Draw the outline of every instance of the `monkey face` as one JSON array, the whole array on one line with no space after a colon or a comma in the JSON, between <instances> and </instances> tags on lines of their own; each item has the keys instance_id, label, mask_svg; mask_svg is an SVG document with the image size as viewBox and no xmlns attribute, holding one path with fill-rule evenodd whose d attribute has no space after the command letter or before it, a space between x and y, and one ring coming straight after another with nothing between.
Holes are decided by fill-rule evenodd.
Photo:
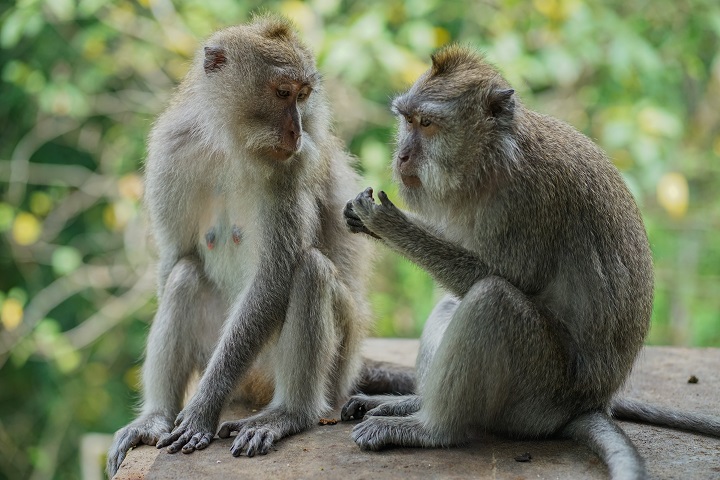
<instances>
[{"instance_id":1,"label":"monkey face","mask_svg":"<svg viewBox=\"0 0 720 480\"><path fill-rule=\"evenodd\" d=\"M208 40L202 63L209 92L218 110L216 122L229 136L234 149L240 148L254 158L275 163L285 163L312 143L312 133L325 127L327 112L324 102L316 102L313 92L319 89L319 78L312 55L298 40L287 24L272 23L233 27L220 32Z\"/></svg>"},{"instance_id":2,"label":"monkey face","mask_svg":"<svg viewBox=\"0 0 720 480\"><path fill-rule=\"evenodd\" d=\"M436 201L456 197L456 191L468 191L468 184L474 184L481 189L493 183L517 154L517 145L514 133L514 119L515 103L514 92L503 78L478 55L465 48L453 46L442 50L433 56L433 66L406 92L393 100L392 109L398 118L397 147L393 163L395 180L400 184L400 192L410 204L426 202L428 198Z\"/></svg>"},{"instance_id":3,"label":"monkey face","mask_svg":"<svg viewBox=\"0 0 720 480\"><path fill-rule=\"evenodd\" d=\"M454 128L454 121L449 104L424 99L421 93L412 90L393 101L392 109L398 118L397 145L393 161L393 170L395 179L401 186L401 193L404 197L423 195L439 196L460 185L461 177L452 166L461 140L457 137L458 129Z\"/></svg>"}]
</instances>

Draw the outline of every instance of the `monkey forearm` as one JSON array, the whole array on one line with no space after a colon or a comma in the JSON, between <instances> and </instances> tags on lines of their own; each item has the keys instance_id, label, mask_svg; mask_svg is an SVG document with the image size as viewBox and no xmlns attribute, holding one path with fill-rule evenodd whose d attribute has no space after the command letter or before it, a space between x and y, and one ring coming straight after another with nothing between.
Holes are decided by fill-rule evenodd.
<instances>
[{"instance_id":1,"label":"monkey forearm","mask_svg":"<svg viewBox=\"0 0 720 480\"><path fill-rule=\"evenodd\" d=\"M346 222L353 232L359 232L363 229L373 233L391 248L420 266L431 274L440 283L456 296L463 297L477 281L490 273L488 267L477 254L442 238L417 222L394 205L383 191L379 192L380 205L375 204L372 188L367 188L347 204L344 211Z\"/></svg>"},{"instance_id":2,"label":"monkey forearm","mask_svg":"<svg viewBox=\"0 0 720 480\"><path fill-rule=\"evenodd\" d=\"M379 233L390 248L409 259L428 272L441 284L452 293L460 297L464 296L477 281L490 273L489 268L475 253L434 235L425 228L410 221L408 221L401 226L391 229L384 229Z\"/></svg>"},{"instance_id":3,"label":"monkey forearm","mask_svg":"<svg viewBox=\"0 0 720 480\"><path fill-rule=\"evenodd\" d=\"M233 309L228 320L230 324L225 330L205 372L198 386L197 396L203 396L202 401L221 406L234 389L239 379L245 374L262 347L282 324L288 306L290 282L284 282L280 276L274 279L264 278L258 279L250 290L243 297ZM272 288L267 283L271 281L276 281Z\"/></svg>"}]
</instances>

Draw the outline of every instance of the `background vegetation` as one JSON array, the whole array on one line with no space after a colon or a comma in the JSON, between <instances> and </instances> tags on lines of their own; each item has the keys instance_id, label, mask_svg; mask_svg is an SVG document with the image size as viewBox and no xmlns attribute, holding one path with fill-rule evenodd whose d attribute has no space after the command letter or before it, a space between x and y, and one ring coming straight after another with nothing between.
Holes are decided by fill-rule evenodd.
<instances>
[{"instance_id":1,"label":"background vegetation","mask_svg":"<svg viewBox=\"0 0 720 480\"><path fill-rule=\"evenodd\" d=\"M149 323L155 310L153 268L140 205L145 137L153 119L183 75L199 40L220 27L245 21L260 7L290 15L317 55L333 101L338 132L357 156L368 185L391 190L389 170L394 123L387 107L391 96L407 87L429 64L429 53L449 41L462 41L480 48L501 67L529 106L562 118L595 139L608 151L634 192L644 214L656 262L656 302L649 344L720 345L720 162L720 4L715 0L650 1L498 0L448 2L441 0L315 0L311 1L197 0L21 0L0 4L0 344L0 479L78 478L80 437L87 432L112 432L130 420L137 395L138 367ZM437 295L430 278L406 262L386 253L374 278L373 298L379 335L417 336Z\"/></svg>"}]
</instances>

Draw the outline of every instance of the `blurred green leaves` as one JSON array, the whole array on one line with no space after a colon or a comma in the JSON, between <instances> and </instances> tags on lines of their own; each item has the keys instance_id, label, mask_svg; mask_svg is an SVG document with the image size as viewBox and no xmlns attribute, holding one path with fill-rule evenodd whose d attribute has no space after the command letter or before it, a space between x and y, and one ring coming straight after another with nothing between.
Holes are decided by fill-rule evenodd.
<instances>
[{"instance_id":1,"label":"blurred green leaves","mask_svg":"<svg viewBox=\"0 0 720 480\"><path fill-rule=\"evenodd\" d=\"M499 66L529 106L567 121L600 143L622 172L643 210L655 259L656 297L650 343L720 346L720 141L720 5L714 0L584 2L580 0L493 0L484 2L428 0L295 0L262 2L258 0L21 0L0 4L0 385L0 478L77 478L78 437L88 431L112 432L131 418L147 325L154 314L152 261L141 210L141 173L147 130L184 74L199 40L222 26L246 21L252 12L267 9L289 15L316 54L334 107L337 132L356 156L367 186L383 189L397 200L389 169L394 133L388 106L393 95L408 87L429 65L429 54L451 40L472 44ZM383 250L371 286L378 335L416 336L440 294L423 271Z\"/></svg>"}]
</instances>

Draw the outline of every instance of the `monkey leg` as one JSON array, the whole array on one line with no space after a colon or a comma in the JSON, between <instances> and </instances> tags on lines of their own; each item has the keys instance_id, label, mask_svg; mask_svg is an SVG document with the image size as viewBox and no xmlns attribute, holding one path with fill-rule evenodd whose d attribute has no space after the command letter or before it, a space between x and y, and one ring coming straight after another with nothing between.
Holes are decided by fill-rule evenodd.
<instances>
[{"instance_id":1,"label":"monkey leg","mask_svg":"<svg viewBox=\"0 0 720 480\"><path fill-rule=\"evenodd\" d=\"M202 368L216 340L222 321L224 307L205 278L199 260L192 258L183 258L172 268L148 337L146 356L142 371L143 392L144 398L141 413L137 419L116 433L108 455L107 471L110 478L116 472L129 449L139 444L155 445L161 436L170 432L176 415L180 410L191 373L197 368Z\"/></svg>"},{"instance_id":2,"label":"monkey leg","mask_svg":"<svg viewBox=\"0 0 720 480\"><path fill-rule=\"evenodd\" d=\"M341 420L362 419L365 415L372 416L405 416L416 412L420 407L420 397L416 395L376 395L358 394L352 396L343 407L341 413ZM421 340L416 364L417 382L422 383L427 375L428 368L439 346L446 328L459 304L459 300L451 295L447 295L434 308L425 324ZM382 369L378 367L373 377L382 379L386 377L394 379L394 372L386 367ZM359 387L363 393L377 393L374 388L368 392L362 382ZM379 384L390 384L389 380ZM391 389L384 393L395 393ZM396 393L413 393L414 392L405 392L401 391ZM368 380L363 379L368 384Z\"/></svg>"},{"instance_id":3,"label":"monkey leg","mask_svg":"<svg viewBox=\"0 0 720 480\"><path fill-rule=\"evenodd\" d=\"M231 449L232 456L239 456L244 451L249 458L257 454L266 454L277 440L308 428L316 422L321 414L329 410L327 390L333 362L338 348L338 340L333 318L333 297L336 280L335 267L322 253L313 249L305 255L294 276L287 315L275 348L276 356L275 362L276 382L274 397L269 406L257 415L242 420L225 422L221 425L218 435L222 438L228 438L233 431L237 433Z\"/></svg>"},{"instance_id":4,"label":"monkey leg","mask_svg":"<svg viewBox=\"0 0 720 480\"><path fill-rule=\"evenodd\" d=\"M429 364L425 378L420 387L421 407L418 412L406 417L369 417L353 429L353 438L362 448L376 450L389 445L429 447L453 445L465 441L473 429L478 427L504 434L531 438L553 434L572 418L571 408L565 404L563 386L568 384L567 354L552 323L542 316L530 299L504 279L497 277L486 277L475 284L455 308L448 304L442 310L452 317Z\"/></svg>"}]
</instances>

